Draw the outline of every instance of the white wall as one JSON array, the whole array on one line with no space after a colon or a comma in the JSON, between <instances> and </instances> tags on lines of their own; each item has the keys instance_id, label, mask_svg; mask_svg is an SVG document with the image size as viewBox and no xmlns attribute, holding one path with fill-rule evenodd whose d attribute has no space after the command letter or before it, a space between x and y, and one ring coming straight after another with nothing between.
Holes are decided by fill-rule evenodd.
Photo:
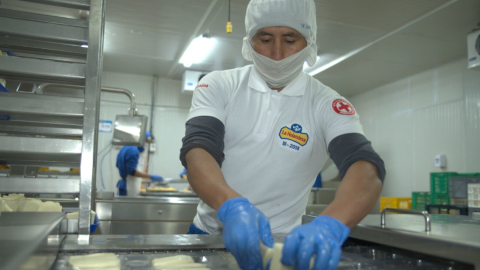
<instances>
[{"instance_id":1,"label":"white wall","mask_svg":"<svg viewBox=\"0 0 480 270\"><path fill-rule=\"evenodd\" d=\"M181 94L181 81L172 80L159 77L156 81L156 98L154 102L154 128L152 132L156 138L157 150L150 156L149 172L161 175L170 178L177 177L183 168L179 160L179 153L185 130L184 126L191 102L191 94ZM107 72L103 72L102 86L118 87L128 89L135 94L139 113L149 117L148 131L150 129L150 114L152 103L152 92L154 81L154 76L137 75ZM103 177L106 190L115 191L115 185L120 177L116 165L116 157L119 151L120 147L115 147L105 156L103 166L100 165L102 154L98 156L97 179L97 190L103 190L101 179L101 168L103 168ZM103 93L100 109L100 119L114 122L116 114L127 114L130 104L127 96L109 93ZM113 133L99 133L99 152L109 146L112 139Z\"/></svg>"},{"instance_id":2,"label":"white wall","mask_svg":"<svg viewBox=\"0 0 480 270\"><path fill-rule=\"evenodd\" d=\"M429 178L429 172L451 171L462 172L480 172L480 70L467 70L467 59L462 59L392 83L349 98L351 102L357 110L367 138L372 141L374 149L378 152L385 162L387 174L383 189L382 196L399 196L410 197L412 191L430 191ZM447 167L443 169L434 167L434 158L435 154L445 154L447 158Z\"/></svg>"}]
</instances>

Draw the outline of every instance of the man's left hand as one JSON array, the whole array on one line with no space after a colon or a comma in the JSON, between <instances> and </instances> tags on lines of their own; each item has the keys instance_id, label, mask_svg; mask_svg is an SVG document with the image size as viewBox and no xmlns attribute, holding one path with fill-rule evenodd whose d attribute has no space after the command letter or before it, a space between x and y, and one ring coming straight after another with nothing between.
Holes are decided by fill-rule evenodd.
<instances>
[{"instance_id":1,"label":"man's left hand","mask_svg":"<svg viewBox=\"0 0 480 270\"><path fill-rule=\"evenodd\" d=\"M153 174L152 175L151 173L150 178L152 181L161 182L164 180L162 176Z\"/></svg>"},{"instance_id":2,"label":"man's left hand","mask_svg":"<svg viewBox=\"0 0 480 270\"><path fill-rule=\"evenodd\" d=\"M336 268L341 258L341 247L343 243L347 238L350 232L349 228L337 220L329 216L318 216L310 223L297 227L286 237L281 260L282 264L289 266L295 266L294 270L308 270L310 266L310 260L315 253L314 265L312 269L332 270Z\"/></svg>"}]
</instances>

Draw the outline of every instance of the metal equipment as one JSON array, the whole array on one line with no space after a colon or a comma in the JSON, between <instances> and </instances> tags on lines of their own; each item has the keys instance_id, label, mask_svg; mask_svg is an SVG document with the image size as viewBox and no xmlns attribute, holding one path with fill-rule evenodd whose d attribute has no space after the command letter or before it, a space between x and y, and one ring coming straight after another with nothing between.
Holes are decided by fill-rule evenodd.
<instances>
[{"instance_id":1,"label":"metal equipment","mask_svg":"<svg viewBox=\"0 0 480 270\"><path fill-rule=\"evenodd\" d=\"M101 92L108 92L112 93L123 94L129 97L131 105L130 104L129 115L117 115L115 120L112 145L124 145L143 146L145 142L145 135L148 121L148 117L143 115L138 115L135 96L132 92L126 89L110 87L102 87ZM68 85L47 83L41 85L36 92L42 94L47 93L49 89L83 89L83 86Z\"/></svg>"},{"instance_id":2,"label":"metal equipment","mask_svg":"<svg viewBox=\"0 0 480 270\"><path fill-rule=\"evenodd\" d=\"M95 234L110 234L114 235L127 234L131 235L138 234L144 235L163 234L184 234L188 232L189 227L195 216L199 198L187 197L141 197L137 198L116 198L108 200L96 200L96 206L97 214L101 223Z\"/></svg>"},{"instance_id":3,"label":"metal equipment","mask_svg":"<svg viewBox=\"0 0 480 270\"><path fill-rule=\"evenodd\" d=\"M11 10L4 4L0 9L0 50L10 52L10 57L0 57L0 79L6 79L8 88L9 83L22 83L27 82L39 85L43 83L52 83L82 86L85 90L82 98L42 95L38 93L0 93L0 114L9 115L9 120L0 121L0 165L58 166L63 167L80 168L80 179L25 178L20 176L14 178L0 177L0 192L43 193L79 193L79 215L78 230L81 238L87 240L90 229L90 212L94 198L93 193L95 189L97 141L98 135L101 79L103 63L103 45L105 0L90 1L84 0L35 0L33 5L42 4L85 10L89 11L89 19L73 19L35 13L34 9L30 12Z\"/></svg>"},{"instance_id":4,"label":"metal equipment","mask_svg":"<svg viewBox=\"0 0 480 270\"><path fill-rule=\"evenodd\" d=\"M474 220L470 217L466 216L448 215L428 215L430 218L419 216L402 214L389 216L387 224L381 225L382 215L376 214L372 214L364 218L356 227L352 229L349 238L354 239L405 250L425 256L433 256L440 260L447 260L471 265L471 269L480 269L480 234L478 233L480 229L480 221ZM306 223L310 222L316 216L304 216L302 222ZM428 222L431 222L431 230L427 232Z\"/></svg>"}]
</instances>

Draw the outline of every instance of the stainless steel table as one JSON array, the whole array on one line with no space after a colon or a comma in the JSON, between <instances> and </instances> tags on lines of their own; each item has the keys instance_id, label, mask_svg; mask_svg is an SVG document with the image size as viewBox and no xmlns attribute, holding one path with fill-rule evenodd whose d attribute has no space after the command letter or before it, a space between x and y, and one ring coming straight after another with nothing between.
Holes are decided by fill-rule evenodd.
<instances>
[{"instance_id":1,"label":"stainless steel table","mask_svg":"<svg viewBox=\"0 0 480 270\"><path fill-rule=\"evenodd\" d=\"M480 269L480 221L471 218L467 216L445 215L430 215L431 219L431 231L425 231L425 222L422 216L403 215L405 214L389 215L386 218L386 226L382 227L380 223L380 214L372 214L364 218L356 227L351 230L350 238L367 241L373 243L404 249L410 251L465 263L473 265L477 270ZM311 221L315 216L304 216L303 223Z\"/></svg>"}]
</instances>

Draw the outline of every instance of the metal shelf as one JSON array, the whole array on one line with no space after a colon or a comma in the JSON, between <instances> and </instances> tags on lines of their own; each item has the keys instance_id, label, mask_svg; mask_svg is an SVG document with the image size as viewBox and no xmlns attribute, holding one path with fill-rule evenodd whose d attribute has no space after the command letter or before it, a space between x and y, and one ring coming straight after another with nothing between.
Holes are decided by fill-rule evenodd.
<instances>
[{"instance_id":1,"label":"metal shelf","mask_svg":"<svg viewBox=\"0 0 480 270\"><path fill-rule=\"evenodd\" d=\"M76 63L65 63L46 60L29 59L25 58L11 57L2 57L0 64L0 78L10 79L18 81L31 81L35 82L39 81L46 82L52 82L82 85L85 83L85 65Z\"/></svg>"},{"instance_id":2,"label":"metal shelf","mask_svg":"<svg viewBox=\"0 0 480 270\"><path fill-rule=\"evenodd\" d=\"M4 114L16 113L19 114L28 114L54 116L65 116L79 118L83 118L84 103L84 99L50 96L22 93L2 93L0 95L0 112Z\"/></svg>"},{"instance_id":3,"label":"metal shelf","mask_svg":"<svg viewBox=\"0 0 480 270\"><path fill-rule=\"evenodd\" d=\"M0 190L5 193L39 193L56 194L60 193L65 194L72 194L79 193L80 179L69 179L47 178L28 178L0 177Z\"/></svg>"},{"instance_id":4,"label":"metal shelf","mask_svg":"<svg viewBox=\"0 0 480 270\"><path fill-rule=\"evenodd\" d=\"M78 20L79 21L51 16L6 10L0 10L0 34L17 37L32 38L42 40L53 41L63 43L76 44L80 45L84 44L88 44L88 28L83 27L83 22L84 21ZM77 26L65 25L65 23L73 23L81 26ZM27 20L32 17L35 20Z\"/></svg>"},{"instance_id":5,"label":"metal shelf","mask_svg":"<svg viewBox=\"0 0 480 270\"><path fill-rule=\"evenodd\" d=\"M88 29L88 21L84 20L74 19L55 16L46 15L26 12L6 9L0 9L0 17L4 17L8 18L19 19L29 21L47 23L62 25L78 27Z\"/></svg>"},{"instance_id":6,"label":"metal shelf","mask_svg":"<svg viewBox=\"0 0 480 270\"><path fill-rule=\"evenodd\" d=\"M78 240L88 245L90 229L90 211L93 207L96 175L96 157L98 142L98 132L101 80L103 65L103 44L105 20L105 0L25 0L23 1L61 7L88 10L88 20L77 20L46 15L0 9L0 49L11 51L10 57L0 57L0 77L9 80L39 84L50 83L85 86L83 98L60 97L60 95L7 93L0 94L0 114L9 114L9 120L0 123L0 133L9 135L0 135L0 164L34 166L57 166L81 169L80 179L26 178L9 177L0 179L0 192L41 193L79 193L79 205ZM88 49L78 46L88 43ZM75 140L74 136L82 139ZM58 176L64 178L68 176Z\"/></svg>"},{"instance_id":7,"label":"metal shelf","mask_svg":"<svg viewBox=\"0 0 480 270\"><path fill-rule=\"evenodd\" d=\"M12 125L8 123L11 121L0 121L0 133L12 134L31 135L51 136L60 137L82 137L83 133L83 129L77 128L68 128L48 127L28 126Z\"/></svg>"},{"instance_id":8,"label":"metal shelf","mask_svg":"<svg viewBox=\"0 0 480 270\"><path fill-rule=\"evenodd\" d=\"M86 10L90 10L90 0L23 0L21 1L30 2L44 4L55 6L70 8Z\"/></svg>"},{"instance_id":9,"label":"metal shelf","mask_svg":"<svg viewBox=\"0 0 480 270\"><path fill-rule=\"evenodd\" d=\"M27 39L11 37L6 37L0 36L0 48L3 51L10 51L16 53L36 53L42 55L50 55L60 57L71 57L77 59L81 59L85 60L87 52L87 48L82 47L75 45L62 44L51 42Z\"/></svg>"},{"instance_id":10,"label":"metal shelf","mask_svg":"<svg viewBox=\"0 0 480 270\"><path fill-rule=\"evenodd\" d=\"M82 145L82 141L78 140L47 138L24 137L4 136L0 136L0 164L17 165L59 166L78 167L80 160Z\"/></svg>"}]
</instances>

